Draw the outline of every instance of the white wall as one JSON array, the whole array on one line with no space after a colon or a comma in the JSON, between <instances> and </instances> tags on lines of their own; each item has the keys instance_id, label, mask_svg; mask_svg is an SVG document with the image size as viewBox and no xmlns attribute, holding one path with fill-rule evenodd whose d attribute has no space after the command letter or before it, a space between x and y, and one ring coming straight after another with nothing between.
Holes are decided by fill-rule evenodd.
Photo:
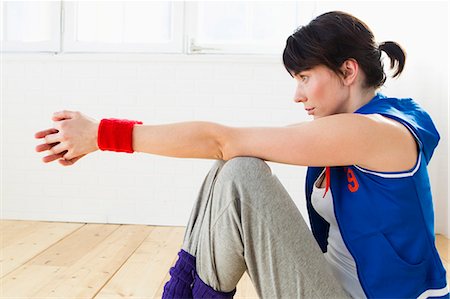
<instances>
[{"instance_id":1,"label":"white wall","mask_svg":"<svg viewBox=\"0 0 450 299\"><path fill-rule=\"evenodd\" d=\"M213 160L179 159L136 153L132 155L108 152L98 152L85 157L71 167L63 167L56 163L43 164L40 159L44 155L33 150L40 142L33 137L35 132L52 126L51 118L52 112L64 109L80 111L96 118L112 117L142 120L146 125L191 120L204 120L239 126L280 126L309 119L302 106L294 104L292 100L295 83L283 68L280 57L175 56L117 55L87 55L3 54L1 67L2 125L2 141L1 218L116 223L133 223L163 225L185 225L202 181L212 164ZM448 31L448 12L435 5L436 17L423 22L413 12L407 24L400 24L405 35L399 36L394 29L392 39L401 42L409 53L404 73L397 81L389 80L382 92L388 95L414 98L430 112L443 138L429 167L435 205L436 231L449 236L448 167ZM303 188L305 168L269 163L306 217ZM397 26L397 22L389 16L378 20ZM375 30L379 25L373 17L367 23ZM384 32L380 42L389 39ZM439 37L432 31L438 29Z\"/></svg>"},{"instance_id":2,"label":"white wall","mask_svg":"<svg viewBox=\"0 0 450 299\"><path fill-rule=\"evenodd\" d=\"M192 205L204 177L212 164L213 160L179 159L136 153L131 155L121 153L97 152L80 160L74 166L65 168L56 163L44 164L40 159L44 154L34 152L34 147L41 142L32 138L35 132L52 126L51 113L63 109L77 110L97 118L112 117L142 120L146 125L191 120L207 120L232 125L285 125L306 120L302 106L293 104L292 97L295 83L283 68L278 58L266 59L233 59L208 57L148 58L115 55L103 56L76 55L68 56L5 56L3 67L3 158L2 213L4 218L28 219L45 219L75 221L185 225ZM304 168L279 165L280 173L284 173L286 186L299 203L302 197Z\"/></svg>"}]
</instances>

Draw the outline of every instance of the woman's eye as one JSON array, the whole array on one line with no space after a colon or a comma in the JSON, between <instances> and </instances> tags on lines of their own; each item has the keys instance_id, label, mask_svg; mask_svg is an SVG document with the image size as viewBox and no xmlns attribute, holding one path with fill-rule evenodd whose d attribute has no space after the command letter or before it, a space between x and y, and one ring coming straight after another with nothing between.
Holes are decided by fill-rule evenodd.
<instances>
[{"instance_id":1,"label":"woman's eye","mask_svg":"<svg viewBox=\"0 0 450 299\"><path fill-rule=\"evenodd\" d=\"M307 79L307 76L301 75L300 74L300 78L304 83Z\"/></svg>"}]
</instances>

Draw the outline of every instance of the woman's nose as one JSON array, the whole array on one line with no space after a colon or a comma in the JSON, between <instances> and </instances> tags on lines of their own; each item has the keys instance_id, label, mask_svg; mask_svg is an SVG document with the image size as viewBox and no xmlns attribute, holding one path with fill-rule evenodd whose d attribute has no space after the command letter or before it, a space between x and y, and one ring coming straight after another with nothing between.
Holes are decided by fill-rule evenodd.
<instances>
[{"instance_id":1,"label":"woman's nose","mask_svg":"<svg viewBox=\"0 0 450 299\"><path fill-rule=\"evenodd\" d=\"M295 91L294 98L294 102L298 103L305 102L306 100L306 98L304 94L298 86Z\"/></svg>"},{"instance_id":2,"label":"woman's nose","mask_svg":"<svg viewBox=\"0 0 450 299\"><path fill-rule=\"evenodd\" d=\"M299 103L305 102L306 101L306 97L302 94L298 92L296 92L294 96L294 102Z\"/></svg>"}]
</instances>

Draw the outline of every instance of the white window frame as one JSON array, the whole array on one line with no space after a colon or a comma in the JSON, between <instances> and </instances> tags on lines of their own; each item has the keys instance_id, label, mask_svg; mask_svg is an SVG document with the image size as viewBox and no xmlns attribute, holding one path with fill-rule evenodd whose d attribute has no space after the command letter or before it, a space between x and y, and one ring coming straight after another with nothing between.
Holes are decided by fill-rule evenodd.
<instances>
[{"instance_id":1,"label":"white window frame","mask_svg":"<svg viewBox=\"0 0 450 299\"><path fill-rule=\"evenodd\" d=\"M132 43L120 44L97 42L84 42L76 41L75 36L75 18L76 10L74 2L62 1L63 5L63 21L61 25L63 32L62 37L63 35L61 54L66 53L83 53L90 52L113 53L183 53L183 34L184 2L173 2L172 11L172 35L173 39L169 42L165 43Z\"/></svg>"},{"instance_id":2,"label":"white window frame","mask_svg":"<svg viewBox=\"0 0 450 299\"><path fill-rule=\"evenodd\" d=\"M1 52L4 53L31 52L45 52L56 53L60 51L61 47L61 34L60 30L61 18L61 1L52 1L51 4L55 6L51 11L51 15L52 23L54 23L53 29L52 36L51 40L47 41L37 42L25 42L11 41L7 40L7 36L3 36L4 40L1 43ZM3 19L3 15L5 7L2 7L1 16L1 22L2 32L6 32L6 18ZM2 1L1 5L3 6L7 5L7 3Z\"/></svg>"},{"instance_id":3,"label":"white window frame","mask_svg":"<svg viewBox=\"0 0 450 299\"><path fill-rule=\"evenodd\" d=\"M241 54L251 54L271 56L279 55L279 51L272 53L269 51L274 48L251 43L243 45L241 44L200 44L196 42L197 33L196 28L198 5L196 1L174 1L172 18L173 40L168 43L132 43L122 44L79 42L75 41L74 2L62 0L53 2L59 6L52 17L55 23L55 32L58 31L53 40L46 42L19 42L3 41L0 50L2 53L39 52L59 54L70 53L114 53L118 54L125 53L162 54L174 54L189 55L193 56L201 54L220 54L224 55ZM299 1L297 4L297 25L303 25L308 23L312 18L317 8L317 1ZM3 21L2 26L6 23Z\"/></svg>"},{"instance_id":4,"label":"white window frame","mask_svg":"<svg viewBox=\"0 0 450 299\"><path fill-rule=\"evenodd\" d=\"M186 38L185 47L185 54L191 55L202 54L250 54L273 55L279 55L279 50L269 46L257 43L237 44L201 43L197 41L198 31L197 33L198 3L189 1L185 5L186 19L185 34ZM307 24L311 19L316 8L316 1L296 1L296 26ZM295 28L292 28L292 33L294 32Z\"/></svg>"}]
</instances>

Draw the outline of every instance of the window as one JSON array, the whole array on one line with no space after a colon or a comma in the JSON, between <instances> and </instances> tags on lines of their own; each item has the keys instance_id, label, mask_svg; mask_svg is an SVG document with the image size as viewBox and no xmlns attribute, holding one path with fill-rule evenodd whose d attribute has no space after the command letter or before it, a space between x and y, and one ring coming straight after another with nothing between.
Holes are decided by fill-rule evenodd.
<instances>
[{"instance_id":1,"label":"window","mask_svg":"<svg viewBox=\"0 0 450 299\"><path fill-rule=\"evenodd\" d=\"M113 53L133 52L138 53L176 53L199 54L205 53L274 54L279 55L285 45L286 38L302 23L306 23L312 14L315 2L274 1L270 2L262 1L3 1L1 40L4 52L34 52L41 51L63 53L88 53L92 52Z\"/></svg>"},{"instance_id":2,"label":"window","mask_svg":"<svg viewBox=\"0 0 450 299\"><path fill-rule=\"evenodd\" d=\"M287 38L299 24L299 2L280 1L274 2L226 1L203 1L199 2L189 2L189 11L188 16L193 19L191 24L188 49L188 53L280 53L284 47Z\"/></svg>"},{"instance_id":3,"label":"window","mask_svg":"<svg viewBox=\"0 0 450 299\"><path fill-rule=\"evenodd\" d=\"M183 2L153 1L148 2L138 1L82 1L64 2L64 25L63 52L151 52L182 53Z\"/></svg>"},{"instance_id":4,"label":"window","mask_svg":"<svg viewBox=\"0 0 450 299\"><path fill-rule=\"evenodd\" d=\"M57 52L60 48L60 20L61 2L43 1L1 1L2 30L1 39L3 52L38 52L42 51L49 52Z\"/></svg>"}]
</instances>

